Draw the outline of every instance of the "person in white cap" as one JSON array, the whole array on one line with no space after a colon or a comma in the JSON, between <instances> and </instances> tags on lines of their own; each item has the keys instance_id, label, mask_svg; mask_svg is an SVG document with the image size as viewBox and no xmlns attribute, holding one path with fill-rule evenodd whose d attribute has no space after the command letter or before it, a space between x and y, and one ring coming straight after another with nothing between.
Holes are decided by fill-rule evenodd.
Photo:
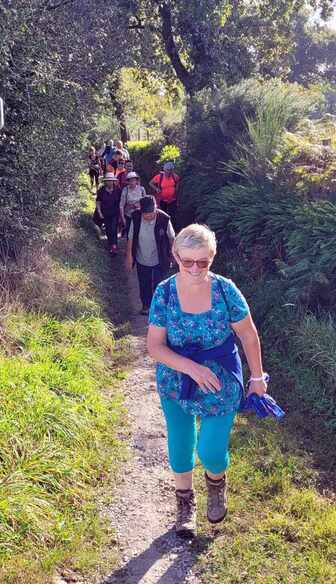
<instances>
[{"instance_id":1,"label":"person in white cap","mask_svg":"<svg viewBox=\"0 0 336 584\"><path fill-rule=\"evenodd\" d=\"M128 238L128 234L132 218L133 212L140 209L140 201L146 194L144 187L139 184L139 175L135 172L131 172L127 174L127 186L124 187L121 194L120 205L120 214L122 222L126 230L126 235Z\"/></svg>"},{"instance_id":2,"label":"person in white cap","mask_svg":"<svg viewBox=\"0 0 336 584\"><path fill-rule=\"evenodd\" d=\"M99 217L104 222L110 253L114 255L117 253L117 240L121 191L118 178L112 173L106 173L103 180L105 184L97 191L96 206L96 210Z\"/></svg>"}]
</instances>

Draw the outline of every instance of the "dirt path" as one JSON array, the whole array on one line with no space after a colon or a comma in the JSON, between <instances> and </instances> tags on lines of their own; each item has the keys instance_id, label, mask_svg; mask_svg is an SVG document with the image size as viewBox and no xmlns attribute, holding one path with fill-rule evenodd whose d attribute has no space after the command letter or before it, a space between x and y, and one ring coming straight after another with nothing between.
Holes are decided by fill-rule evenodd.
<instances>
[{"instance_id":1,"label":"dirt path","mask_svg":"<svg viewBox=\"0 0 336 584\"><path fill-rule=\"evenodd\" d=\"M145 348L146 318L136 313L139 309L138 290L136 277L133 273L129 279L134 314L131 319L132 329L132 340L135 356L134 367L124 385L124 389L129 416L131 436L131 458L125 467L119 489L114 499L114 504L108 511L112 524L116 530L120 552L121 566L107 577L102 584L177 584L183 583L195 584L199 581L192 571L195 556L189 543L180 541L175 535L172 529L175 516L175 498L173 481L168 466L166 452L165 428L155 384L154 364L147 354Z\"/></svg>"}]
</instances>

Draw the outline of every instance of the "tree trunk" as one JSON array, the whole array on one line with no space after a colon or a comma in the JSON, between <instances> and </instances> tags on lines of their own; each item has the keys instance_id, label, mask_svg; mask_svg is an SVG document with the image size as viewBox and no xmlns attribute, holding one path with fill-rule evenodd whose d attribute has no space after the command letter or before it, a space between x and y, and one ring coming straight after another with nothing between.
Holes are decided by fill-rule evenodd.
<instances>
[{"instance_id":1,"label":"tree trunk","mask_svg":"<svg viewBox=\"0 0 336 584\"><path fill-rule=\"evenodd\" d=\"M125 143L130 139L129 131L127 125L127 120L126 113L124 110L123 104L118 96L120 90L121 84L121 77L120 72L116 72L111 78L109 82L109 91L111 102L115 111L116 116L119 124L119 132L121 141Z\"/></svg>"}]
</instances>

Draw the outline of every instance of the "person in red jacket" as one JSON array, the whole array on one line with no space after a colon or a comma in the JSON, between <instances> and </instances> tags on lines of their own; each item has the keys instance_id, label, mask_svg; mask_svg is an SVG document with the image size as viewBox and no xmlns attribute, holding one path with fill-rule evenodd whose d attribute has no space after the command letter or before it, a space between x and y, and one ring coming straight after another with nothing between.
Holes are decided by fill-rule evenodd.
<instances>
[{"instance_id":1,"label":"person in red jacket","mask_svg":"<svg viewBox=\"0 0 336 584\"><path fill-rule=\"evenodd\" d=\"M166 162L163 167L163 171L153 177L149 184L155 193L155 195L159 208L170 215L174 227L176 228L177 200L180 178L174 171L174 162Z\"/></svg>"}]
</instances>

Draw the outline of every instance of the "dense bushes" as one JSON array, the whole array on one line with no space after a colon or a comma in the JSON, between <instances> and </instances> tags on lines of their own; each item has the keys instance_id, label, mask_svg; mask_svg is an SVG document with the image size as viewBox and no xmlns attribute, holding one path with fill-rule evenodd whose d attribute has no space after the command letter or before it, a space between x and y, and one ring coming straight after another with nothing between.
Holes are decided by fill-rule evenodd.
<instances>
[{"instance_id":1,"label":"dense bushes","mask_svg":"<svg viewBox=\"0 0 336 584\"><path fill-rule=\"evenodd\" d=\"M100 0L91 6L89 2L42 2L34 0L24 4L19 0L0 4L0 92L5 102L6 121L4 130L0 134L0 203L1 207L0 226L1 252L18 255L22 248L50 233L60 214L69 214L77 204L74 185L78 175L82 134L92 126L92 117L95 112L95 91L106 74L106 57L110 71L111 45L119 47L116 51L121 52L117 29L112 31L112 19L108 17L109 8ZM100 36L91 33L95 28L100 31ZM99 49L103 38L104 50Z\"/></svg>"},{"instance_id":2,"label":"dense bushes","mask_svg":"<svg viewBox=\"0 0 336 584\"><path fill-rule=\"evenodd\" d=\"M133 160L135 168L142 178L143 183L147 188L149 182L156 172L162 169L163 164L168 161L173 161L176 163L180 162L181 153L179 148L172 144L165 144L159 141L155 142L145 141L130 141L127 145L131 159Z\"/></svg>"},{"instance_id":3,"label":"dense bushes","mask_svg":"<svg viewBox=\"0 0 336 584\"><path fill-rule=\"evenodd\" d=\"M189 210L190 218L209 224L217 233L220 252L217 268L237 280L249 297L257 323L262 333L267 362L277 377L273 385L286 401L282 386L287 383L292 389L291 401L300 412L309 408L310 417L318 417L327 433L336 431L336 408L335 377L332 364L334 360L336 292L336 230L335 179L334 118L323 112L323 96L315 92L307 92L297 86L274 84L260 85L258 100L256 84L248 84L243 100L236 88L225 95L217 119L224 136L226 127L234 128L235 139L229 143L231 161L225 153L221 174L217 160L217 169L204 169L203 151L185 178L185 189L191 188L181 204L185 211L185 223ZM226 106L231 113L238 109L237 123L224 114ZM213 144L212 149L214 158L223 151L220 144ZM204 172L196 174L197 162Z\"/></svg>"},{"instance_id":4,"label":"dense bushes","mask_svg":"<svg viewBox=\"0 0 336 584\"><path fill-rule=\"evenodd\" d=\"M144 185L147 187L150 180L158 169L159 171L159 159L163 144L159 142L141 141L130 141L127 145L130 155L130 156L134 163L134 167L140 175Z\"/></svg>"}]
</instances>

